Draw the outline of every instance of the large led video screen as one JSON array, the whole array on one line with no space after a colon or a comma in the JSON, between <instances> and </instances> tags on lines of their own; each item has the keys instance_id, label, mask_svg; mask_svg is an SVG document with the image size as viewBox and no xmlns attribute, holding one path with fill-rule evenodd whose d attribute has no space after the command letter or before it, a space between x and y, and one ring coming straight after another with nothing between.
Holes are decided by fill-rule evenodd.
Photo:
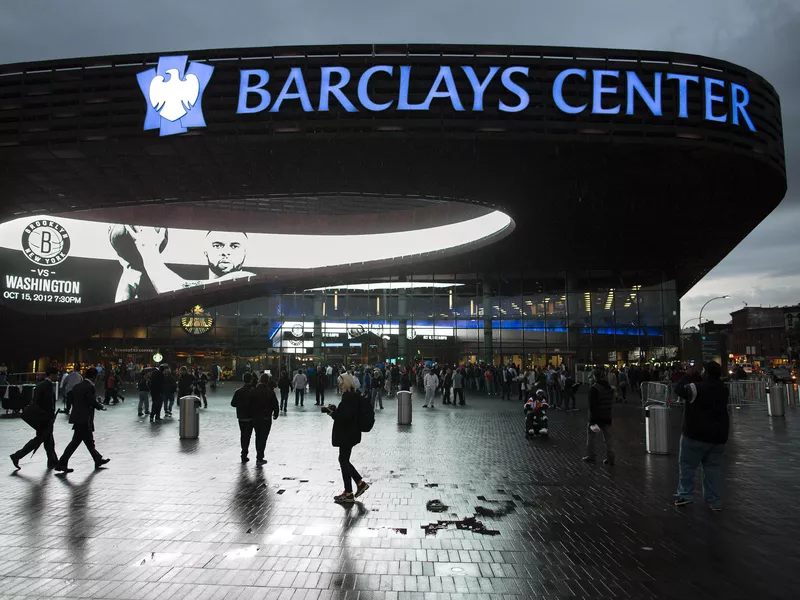
<instances>
[{"instance_id":1,"label":"large led video screen","mask_svg":"<svg viewBox=\"0 0 800 600\"><path fill-rule=\"evenodd\" d=\"M154 297L201 285L248 281L258 276L285 269L305 269L366 263L469 246L478 240L494 237L508 229L513 221L506 215L496 211L466 221L411 231L356 235L307 235L192 229L111 223L58 216L24 217L0 224L0 297L4 304L25 311L46 312L104 305Z\"/></svg>"}]
</instances>

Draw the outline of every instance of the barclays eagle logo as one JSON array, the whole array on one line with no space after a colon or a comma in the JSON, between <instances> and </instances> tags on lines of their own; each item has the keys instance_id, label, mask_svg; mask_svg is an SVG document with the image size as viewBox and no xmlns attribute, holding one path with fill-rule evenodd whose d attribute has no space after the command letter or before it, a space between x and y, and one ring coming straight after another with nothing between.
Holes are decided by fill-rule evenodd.
<instances>
[{"instance_id":1,"label":"barclays eagle logo","mask_svg":"<svg viewBox=\"0 0 800 600\"><path fill-rule=\"evenodd\" d=\"M187 56L169 56L159 58L157 67L138 73L137 78L141 90L147 102L147 111L144 124L144 130L160 129L161 136L183 133L190 127L206 127L202 109L202 95L212 75L214 67L192 61L186 70Z\"/></svg>"}]
</instances>

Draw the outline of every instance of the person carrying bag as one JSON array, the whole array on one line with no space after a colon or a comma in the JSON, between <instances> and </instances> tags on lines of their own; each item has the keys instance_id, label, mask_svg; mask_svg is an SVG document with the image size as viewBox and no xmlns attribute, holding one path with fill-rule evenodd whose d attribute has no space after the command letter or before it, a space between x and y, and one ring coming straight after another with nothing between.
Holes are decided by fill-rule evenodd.
<instances>
[{"instance_id":1,"label":"person carrying bag","mask_svg":"<svg viewBox=\"0 0 800 600\"><path fill-rule=\"evenodd\" d=\"M360 443L362 432L369 432L374 424L374 409L370 401L358 394L355 390L355 384L352 376L346 373L341 376L342 397L338 406L332 405L322 408L323 412L327 412L334 420L332 432L332 445L339 448L339 459L344 485L344 491L333 498L336 503L351 504L371 486L362 478L350 461L353 447ZM356 482L356 490L353 494L352 482Z\"/></svg>"},{"instance_id":2,"label":"person carrying bag","mask_svg":"<svg viewBox=\"0 0 800 600\"><path fill-rule=\"evenodd\" d=\"M53 430L56 416L56 398L53 386L58 377L58 370L54 367L49 367L46 372L45 379L36 386L31 403L24 408L22 414L22 419L37 432L35 437L30 440L18 451L9 456L16 470L20 469L19 461L30 453L34 453L44 443L47 459L47 469L54 469L58 463L58 455L56 454Z\"/></svg>"}]
</instances>

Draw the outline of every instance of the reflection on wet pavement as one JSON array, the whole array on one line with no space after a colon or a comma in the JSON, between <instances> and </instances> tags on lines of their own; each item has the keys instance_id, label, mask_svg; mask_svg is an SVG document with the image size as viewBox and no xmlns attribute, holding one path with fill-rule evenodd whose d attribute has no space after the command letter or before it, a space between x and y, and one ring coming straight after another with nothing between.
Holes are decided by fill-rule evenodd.
<instances>
[{"instance_id":1,"label":"reflection on wet pavement","mask_svg":"<svg viewBox=\"0 0 800 600\"><path fill-rule=\"evenodd\" d=\"M629 406L617 410L614 426L619 455L615 468L581 463L586 426L584 413L553 413L549 440L525 440L520 406L477 397L458 410L419 411L412 426L398 429L394 402L378 414L375 428L353 452L353 463L373 486L350 507L331 501L342 489L336 450L330 446L330 420L310 406L291 409L274 424L267 449L267 466L239 463L238 426L229 402L233 387L227 384L210 397L210 408L202 411L199 440L179 440L176 419L154 424L136 418L136 407L127 402L98 415L96 445L112 460L108 469L95 472L90 457L80 448L71 462L76 472L58 478L45 469L44 456L27 457L16 474L10 466L0 489L4 527L0 531L0 598L29 597L148 599L275 598L298 600L521 600L531 598L795 598L798 587L796 502L800 495L800 413L793 407L781 423L770 422L764 411L746 410L732 414L733 431L726 464L725 512L712 515L700 500L683 510L672 507L677 457L645 455L641 411ZM10 454L30 437L30 431L19 418L0 420L0 451ZM72 432L62 416L56 426L57 450L62 450Z\"/></svg>"}]
</instances>

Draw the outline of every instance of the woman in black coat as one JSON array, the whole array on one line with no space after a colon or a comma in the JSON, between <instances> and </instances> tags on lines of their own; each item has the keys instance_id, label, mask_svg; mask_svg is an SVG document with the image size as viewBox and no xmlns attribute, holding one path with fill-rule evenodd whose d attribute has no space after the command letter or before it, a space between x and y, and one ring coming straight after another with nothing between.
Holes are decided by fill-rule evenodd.
<instances>
[{"instance_id":1,"label":"woman in black coat","mask_svg":"<svg viewBox=\"0 0 800 600\"><path fill-rule=\"evenodd\" d=\"M362 478L350 462L353 447L361 442L361 432L358 421L359 409L361 398L355 390L355 383L352 376L346 373L341 375L342 398L338 406L330 405L325 409L334 421L332 432L332 445L339 448L339 461L345 488L343 493L334 497L335 502L346 503L353 503L355 498L361 496L370 486ZM356 482L356 491L353 495L352 481Z\"/></svg>"}]
</instances>

